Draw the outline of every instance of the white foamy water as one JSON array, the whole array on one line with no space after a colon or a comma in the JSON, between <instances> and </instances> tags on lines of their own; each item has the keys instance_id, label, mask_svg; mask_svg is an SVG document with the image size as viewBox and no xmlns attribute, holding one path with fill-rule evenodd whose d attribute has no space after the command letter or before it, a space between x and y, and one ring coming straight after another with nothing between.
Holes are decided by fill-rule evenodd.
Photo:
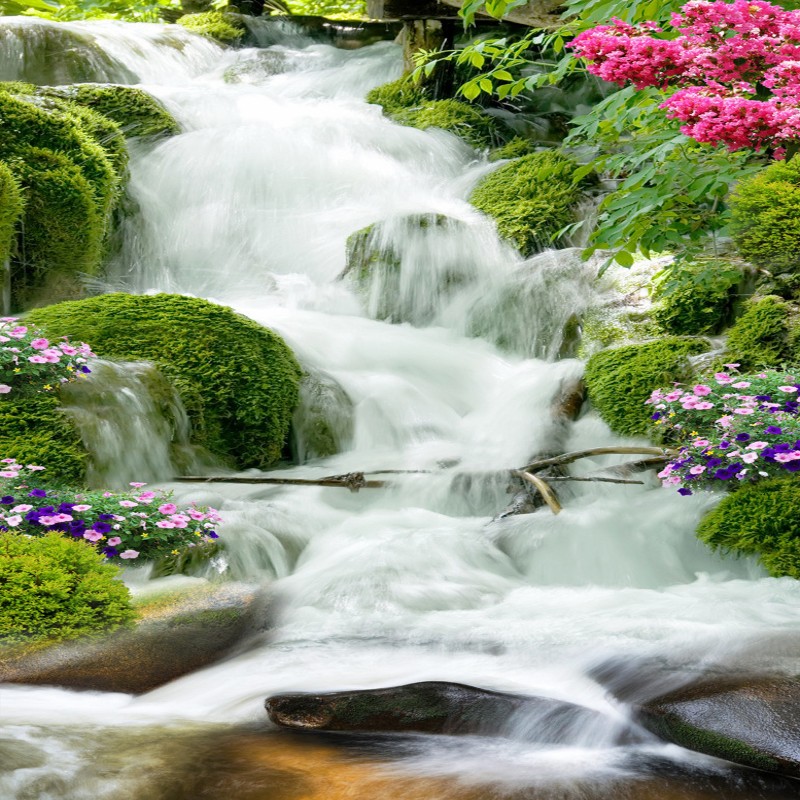
<instances>
[{"instance_id":1,"label":"white foamy water","mask_svg":"<svg viewBox=\"0 0 800 800\"><path fill-rule=\"evenodd\" d=\"M594 291L573 251L545 254L525 262L495 237L491 224L465 202L472 184L492 166L448 133L400 128L362 100L367 90L400 74L400 49L386 43L351 53L315 44L227 52L170 26L80 25L69 26L91 32L99 47L166 104L183 125L183 134L134 152L130 190L142 211L126 223L126 244L109 278L115 287L193 293L226 304L282 334L304 366L338 384L350 400L345 452L282 471L284 477L317 477L357 470L426 470L392 477L390 487L353 493L335 488L175 484L176 498L219 506L226 521L222 531L232 577L273 583L274 626L265 640L244 653L139 697L16 686L0 689L1 737L29 741L45 753L43 764L0 779L5 797L120 798L123 779L94 771L81 738L98 729L165 732L264 720L263 698L280 691L360 689L428 680L447 680L562 699L602 713L600 724L570 726L555 745L537 717L516 720L500 739L432 739L404 746L397 770L512 786L576 781L596 787L611 779L646 777L650 757L710 770L709 761L643 735L640 743L619 744L618 734L628 726L627 709L609 697L595 670L607 662L657 664L668 676L652 692L686 671L752 666L798 673L798 582L768 578L754 562L713 555L693 537L694 526L714 498L684 497L649 486L560 485L566 510L556 517L548 511L491 522L513 497L500 471L521 466L537 454L620 442L592 415L569 427L551 416L553 397L583 370L577 360L556 361L571 314L594 303ZM341 279L348 236L372 223L383 223L384 244L398 253L397 324L381 319L374 289ZM114 480L137 480L143 454L127 457L116 426ZM409 233L407 217L437 214L457 222ZM26 31L35 46L39 21L4 23ZM178 35L187 41L181 50L164 38ZM60 788L34 793L46 778Z\"/></svg>"}]
</instances>

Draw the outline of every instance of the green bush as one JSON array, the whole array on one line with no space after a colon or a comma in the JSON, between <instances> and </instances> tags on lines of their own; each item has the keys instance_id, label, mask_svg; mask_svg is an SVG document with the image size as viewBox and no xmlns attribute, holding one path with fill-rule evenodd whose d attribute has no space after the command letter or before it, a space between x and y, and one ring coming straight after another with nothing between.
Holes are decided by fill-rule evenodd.
<instances>
[{"instance_id":1,"label":"green bush","mask_svg":"<svg viewBox=\"0 0 800 800\"><path fill-rule=\"evenodd\" d=\"M119 569L106 563L94 549L83 542L68 539L57 533L31 538L11 532L0 532L0 642L13 644L38 639L61 640L131 626L135 618L127 586L115 579Z\"/></svg>"},{"instance_id":2,"label":"green bush","mask_svg":"<svg viewBox=\"0 0 800 800\"><path fill-rule=\"evenodd\" d=\"M524 138L520 136L516 136L505 144L493 149L488 156L489 161L496 161L517 158L534 153L536 149L536 145L532 140Z\"/></svg>"},{"instance_id":3,"label":"green bush","mask_svg":"<svg viewBox=\"0 0 800 800\"><path fill-rule=\"evenodd\" d=\"M372 89L366 96L366 102L382 106L385 114L392 116L405 110L421 106L432 101L429 89L424 85L417 83L408 76L404 76L396 80Z\"/></svg>"},{"instance_id":4,"label":"green bush","mask_svg":"<svg viewBox=\"0 0 800 800\"><path fill-rule=\"evenodd\" d=\"M715 334L723 328L731 313L735 287L743 278L742 272L723 262L711 261L699 261L681 266L679 272L674 269L669 281L658 285L653 293L653 299L657 301L652 311L653 317L661 330L669 334L682 335Z\"/></svg>"},{"instance_id":5,"label":"green bush","mask_svg":"<svg viewBox=\"0 0 800 800\"><path fill-rule=\"evenodd\" d=\"M215 40L220 43L233 45L238 44L247 33L247 29L240 18L236 15L219 11L205 12L185 15L179 18L178 23L189 31Z\"/></svg>"},{"instance_id":6,"label":"green bush","mask_svg":"<svg viewBox=\"0 0 800 800\"><path fill-rule=\"evenodd\" d=\"M652 433L651 407L644 404L654 390L686 379L692 374L686 356L700 353L707 349L707 342L702 339L686 337L666 337L656 341L604 350L591 356L586 367L585 380L590 401L614 432L626 436L647 435Z\"/></svg>"},{"instance_id":7,"label":"green bush","mask_svg":"<svg viewBox=\"0 0 800 800\"><path fill-rule=\"evenodd\" d=\"M482 180L477 186L469 199L474 206L495 220L500 235L509 240L526 256L553 244L553 236L561 229L575 220L575 206L582 196L582 187L574 181L574 174L579 164L556 150L548 150L521 157L501 166Z\"/></svg>"},{"instance_id":8,"label":"green bush","mask_svg":"<svg viewBox=\"0 0 800 800\"><path fill-rule=\"evenodd\" d=\"M796 513L800 499L800 481L795 477L786 477L742 486L727 496L702 519L697 532L699 538L714 549L758 556L771 575L800 578L800 516Z\"/></svg>"},{"instance_id":9,"label":"green bush","mask_svg":"<svg viewBox=\"0 0 800 800\"><path fill-rule=\"evenodd\" d=\"M766 366L776 367L793 360L793 322L791 317L792 307L778 296L767 296L752 299L748 303L744 312L737 320L728 333L726 360L739 363L742 371L754 370Z\"/></svg>"},{"instance_id":10,"label":"green bush","mask_svg":"<svg viewBox=\"0 0 800 800\"><path fill-rule=\"evenodd\" d=\"M775 272L797 270L800 266L800 176L800 159L789 161L775 162L756 175L740 183L731 196L731 233L741 256L759 266Z\"/></svg>"},{"instance_id":11,"label":"green bush","mask_svg":"<svg viewBox=\"0 0 800 800\"><path fill-rule=\"evenodd\" d=\"M0 162L0 270L2 270L10 256L16 236L16 227L22 213L23 205L20 188L14 175L4 163Z\"/></svg>"},{"instance_id":12,"label":"green bush","mask_svg":"<svg viewBox=\"0 0 800 800\"><path fill-rule=\"evenodd\" d=\"M476 149L487 149L501 144L504 138L500 124L492 117L484 113L474 106L455 100L450 99L429 102L419 107L401 109L392 115L398 123L424 130L432 127L442 129L458 136Z\"/></svg>"},{"instance_id":13,"label":"green bush","mask_svg":"<svg viewBox=\"0 0 800 800\"><path fill-rule=\"evenodd\" d=\"M15 458L19 463L46 466L48 479L57 484L81 486L84 482L87 461L88 457L74 424L60 409L59 397L56 393L39 392L34 394L18 396L14 394L4 395L0 402L0 452L3 458Z\"/></svg>"},{"instance_id":14,"label":"green bush","mask_svg":"<svg viewBox=\"0 0 800 800\"><path fill-rule=\"evenodd\" d=\"M28 319L52 339L67 335L72 341L86 341L101 358L153 362L175 386L192 421L192 441L241 468L268 466L280 457L297 397L300 370L290 349L278 335L227 308L200 299L166 294L135 296L118 293L58 304L32 312Z\"/></svg>"}]
</instances>

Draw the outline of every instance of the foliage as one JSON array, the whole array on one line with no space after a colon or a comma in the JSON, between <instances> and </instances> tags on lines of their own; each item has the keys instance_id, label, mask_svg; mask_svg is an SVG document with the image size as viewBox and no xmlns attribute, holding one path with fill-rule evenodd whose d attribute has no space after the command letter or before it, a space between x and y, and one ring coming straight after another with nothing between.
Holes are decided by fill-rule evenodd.
<instances>
[{"instance_id":1,"label":"foliage","mask_svg":"<svg viewBox=\"0 0 800 800\"><path fill-rule=\"evenodd\" d=\"M529 140L522 137L515 137L505 144L493 149L488 155L489 161L495 161L518 158L535 152L535 145Z\"/></svg>"},{"instance_id":2,"label":"foliage","mask_svg":"<svg viewBox=\"0 0 800 800\"><path fill-rule=\"evenodd\" d=\"M736 321L728 333L726 356L729 360L738 362L742 369L749 370L764 367L775 367L793 360L795 353L794 321L792 317L792 307L779 297L772 296L754 298L748 303L744 312Z\"/></svg>"},{"instance_id":3,"label":"foliage","mask_svg":"<svg viewBox=\"0 0 800 800\"><path fill-rule=\"evenodd\" d=\"M423 130L433 127L445 130L458 136L476 149L488 149L501 143L504 138L501 125L497 120L468 104L452 99L429 102L419 107L401 109L392 116L399 123Z\"/></svg>"},{"instance_id":4,"label":"foliage","mask_svg":"<svg viewBox=\"0 0 800 800\"><path fill-rule=\"evenodd\" d=\"M702 379L690 389L676 387L655 390L646 402L654 409L650 419L666 437L682 444L676 456L659 474L664 486L680 486L679 494L692 495L692 489L722 486L729 481L752 481L800 471L800 403L797 398L800 385L794 375L772 370L755 374L731 374L739 365L727 364L728 369Z\"/></svg>"},{"instance_id":5,"label":"foliage","mask_svg":"<svg viewBox=\"0 0 800 800\"><path fill-rule=\"evenodd\" d=\"M593 354L587 363L585 376L589 398L600 415L616 433L626 436L649 435L653 428L649 410L644 402L651 396L653 386L661 386L685 379L692 372L687 357L702 352L708 347L704 339L690 337L665 337L656 341L618 347Z\"/></svg>"},{"instance_id":6,"label":"foliage","mask_svg":"<svg viewBox=\"0 0 800 800\"><path fill-rule=\"evenodd\" d=\"M290 14L310 16L321 16L330 18L359 19L366 17L366 0L287 0L287 4Z\"/></svg>"},{"instance_id":7,"label":"foliage","mask_svg":"<svg viewBox=\"0 0 800 800\"><path fill-rule=\"evenodd\" d=\"M366 96L366 102L382 106L384 111L387 115L392 116L407 109L421 106L432 100L427 87L408 76L404 76L396 80L372 89Z\"/></svg>"},{"instance_id":8,"label":"foliage","mask_svg":"<svg viewBox=\"0 0 800 800\"><path fill-rule=\"evenodd\" d=\"M732 217L731 222L731 231L738 250L742 256L758 266L775 271L796 271L800 265L800 174L800 158L787 162L773 163L761 172L739 183L731 198Z\"/></svg>"},{"instance_id":9,"label":"foliage","mask_svg":"<svg viewBox=\"0 0 800 800\"><path fill-rule=\"evenodd\" d=\"M800 499L800 484L794 476L745 485L725 498L702 519L697 531L698 537L713 548L740 553L758 555L762 563L773 576L790 576L800 580L800 519L796 513Z\"/></svg>"},{"instance_id":10,"label":"foliage","mask_svg":"<svg viewBox=\"0 0 800 800\"><path fill-rule=\"evenodd\" d=\"M0 161L0 275L12 252L17 231L17 226L23 210L23 200L19 185L14 175L4 163Z\"/></svg>"},{"instance_id":11,"label":"foliage","mask_svg":"<svg viewBox=\"0 0 800 800\"><path fill-rule=\"evenodd\" d=\"M679 335L712 334L719 332L730 315L734 296L734 289L743 279L742 270L725 261L714 259L704 259L677 265L672 265L656 277L653 298L657 301L652 311L653 317L663 332Z\"/></svg>"},{"instance_id":12,"label":"foliage","mask_svg":"<svg viewBox=\"0 0 800 800\"><path fill-rule=\"evenodd\" d=\"M546 247L558 240L560 231L575 220L574 209L582 194L580 183L576 178L578 167L576 162L557 151L542 151L512 161L501 166L481 181L470 196L470 202L495 220L500 235L514 243L523 254L528 255Z\"/></svg>"},{"instance_id":13,"label":"foliage","mask_svg":"<svg viewBox=\"0 0 800 800\"><path fill-rule=\"evenodd\" d=\"M237 16L220 11L204 12L184 15L178 20L178 24L192 32L215 40L221 43L234 45L239 43L248 31Z\"/></svg>"},{"instance_id":14,"label":"foliage","mask_svg":"<svg viewBox=\"0 0 800 800\"><path fill-rule=\"evenodd\" d=\"M227 308L196 298L165 294L135 296L118 293L64 303L32 311L28 321L41 326L51 338L63 336L89 341L100 357L133 361L140 360L152 361L175 386L191 418L193 441L242 468L267 466L279 458L296 402L300 370L291 351L278 335Z\"/></svg>"},{"instance_id":15,"label":"foliage","mask_svg":"<svg viewBox=\"0 0 800 800\"><path fill-rule=\"evenodd\" d=\"M49 0L4 0L0 4L1 13L14 15L25 14L63 21L86 19L117 19L135 22L156 22L163 21L165 12L181 10L180 0L113 0Z\"/></svg>"},{"instance_id":16,"label":"foliage","mask_svg":"<svg viewBox=\"0 0 800 800\"><path fill-rule=\"evenodd\" d=\"M89 546L53 533L42 537L30 537L10 532L0 532L0 637L4 643L24 642L39 638L58 640L105 632L132 625L135 615L127 588L117 579L118 569L107 563Z\"/></svg>"},{"instance_id":17,"label":"foliage","mask_svg":"<svg viewBox=\"0 0 800 800\"><path fill-rule=\"evenodd\" d=\"M171 500L171 493L142 490L146 483L132 483L133 490L125 492L94 491L84 492L61 487L51 488L39 478L40 465L20 465L13 459L2 459L0 465L0 531L10 529L19 534L42 536L53 531L92 543L107 560L113 559L150 561L168 555L176 556L188 548L204 548L219 538L213 527L222 521L215 509L195 506L179 509Z\"/></svg>"}]
</instances>

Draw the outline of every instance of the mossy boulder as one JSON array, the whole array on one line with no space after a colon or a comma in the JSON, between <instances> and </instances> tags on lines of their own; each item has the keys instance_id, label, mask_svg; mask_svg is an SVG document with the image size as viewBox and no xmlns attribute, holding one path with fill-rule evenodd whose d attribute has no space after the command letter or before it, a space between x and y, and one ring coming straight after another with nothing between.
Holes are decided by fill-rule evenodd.
<instances>
[{"instance_id":1,"label":"mossy boulder","mask_svg":"<svg viewBox=\"0 0 800 800\"><path fill-rule=\"evenodd\" d=\"M40 392L18 397L13 394L3 395L0 401L0 453L7 458L15 458L20 463L46 466L48 478L57 483L78 486L83 485L88 456L83 446L75 425L61 410L59 398L55 392Z\"/></svg>"},{"instance_id":2,"label":"mossy boulder","mask_svg":"<svg viewBox=\"0 0 800 800\"><path fill-rule=\"evenodd\" d=\"M474 206L495 220L499 234L514 244L523 255L529 255L558 243L554 238L558 232L576 219L575 207L585 193L581 183L575 180L575 173L579 165L574 160L555 150L548 150L521 157L501 166L487 176L476 186L469 199Z\"/></svg>"},{"instance_id":3,"label":"mossy boulder","mask_svg":"<svg viewBox=\"0 0 800 800\"><path fill-rule=\"evenodd\" d=\"M793 307L778 296L755 297L746 304L745 310L728 332L726 351L726 360L739 363L741 372L768 366L778 367L787 362L796 361L797 331L796 313Z\"/></svg>"},{"instance_id":4,"label":"mossy boulder","mask_svg":"<svg viewBox=\"0 0 800 800\"><path fill-rule=\"evenodd\" d=\"M753 264L773 272L796 272L800 267L800 175L800 158L789 161L775 162L756 175L741 182L731 195L731 233L740 254Z\"/></svg>"},{"instance_id":5,"label":"mossy boulder","mask_svg":"<svg viewBox=\"0 0 800 800\"><path fill-rule=\"evenodd\" d=\"M53 533L40 537L29 537L10 532L0 532L0 645L24 645L41 641L69 639L130 626L135 616L128 590L117 578L118 568L109 564L88 544Z\"/></svg>"},{"instance_id":6,"label":"mossy boulder","mask_svg":"<svg viewBox=\"0 0 800 800\"><path fill-rule=\"evenodd\" d=\"M587 363L585 377L590 401L614 432L624 436L648 435L652 432L651 407L644 404L654 389L686 380L692 374L688 357L703 352L709 348L705 339L688 337L666 337L660 340L639 344L627 345L602 351L591 356Z\"/></svg>"},{"instance_id":7,"label":"mossy boulder","mask_svg":"<svg viewBox=\"0 0 800 800\"><path fill-rule=\"evenodd\" d=\"M536 151L536 144L531 140L520 136L516 136L505 144L495 148L488 153L488 160L495 161L513 159L532 154Z\"/></svg>"},{"instance_id":8,"label":"mossy boulder","mask_svg":"<svg viewBox=\"0 0 800 800\"><path fill-rule=\"evenodd\" d=\"M67 335L71 340L86 341L100 357L130 361L149 361L155 364L177 389L192 422L192 441L239 468L265 467L279 459L297 399L301 372L290 349L278 335L227 308L196 298L165 294L138 296L116 293L37 309L28 318L51 339Z\"/></svg>"},{"instance_id":9,"label":"mossy boulder","mask_svg":"<svg viewBox=\"0 0 800 800\"><path fill-rule=\"evenodd\" d=\"M417 107L404 108L393 113L392 118L399 123L420 129L437 128L453 133L475 149L484 150L497 146L503 142L506 137L501 123L491 116L485 113L479 108L457 100L449 99L429 102Z\"/></svg>"},{"instance_id":10,"label":"mossy boulder","mask_svg":"<svg viewBox=\"0 0 800 800\"><path fill-rule=\"evenodd\" d=\"M365 97L367 103L380 105L389 117L409 109L418 108L433 101L429 88L422 84L416 82L408 76L404 76L396 80L372 89Z\"/></svg>"},{"instance_id":11,"label":"mossy boulder","mask_svg":"<svg viewBox=\"0 0 800 800\"><path fill-rule=\"evenodd\" d=\"M0 270L3 270L8 261L16 239L17 227L23 208L22 194L16 178L6 164L0 161ZM0 291L2 291L2 280L0 280Z\"/></svg>"},{"instance_id":12,"label":"mossy boulder","mask_svg":"<svg viewBox=\"0 0 800 800\"><path fill-rule=\"evenodd\" d=\"M178 19L178 24L192 32L226 45L235 45L240 44L247 34L247 28L240 15L221 11L210 11L184 15Z\"/></svg>"},{"instance_id":13,"label":"mossy boulder","mask_svg":"<svg viewBox=\"0 0 800 800\"><path fill-rule=\"evenodd\" d=\"M800 519L796 513L800 499L800 482L795 476L761 481L742 486L727 496L702 519L697 531L698 537L712 548L733 553L757 555L770 574L778 577L787 575L800 580Z\"/></svg>"}]
</instances>

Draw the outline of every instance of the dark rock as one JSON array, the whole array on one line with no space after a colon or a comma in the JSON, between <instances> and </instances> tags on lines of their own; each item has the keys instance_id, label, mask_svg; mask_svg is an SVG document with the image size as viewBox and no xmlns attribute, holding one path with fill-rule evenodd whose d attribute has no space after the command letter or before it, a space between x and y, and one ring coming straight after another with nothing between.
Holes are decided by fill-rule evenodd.
<instances>
[{"instance_id":1,"label":"dark rock","mask_svg":"<svg viewBox=\"0 0 800 800\"><path fill-rule=\"evenodd\" d=\"M782 677L760 678L705 681L675 690L642 704L636 709L638 718L647 729L669 741L690 749L754 768L800 778L800 680Z\"/></svg>"},{"instance_id":2,"label":"dark rock","mask_svg":"<svg viewBox=\"0 0 800 800\"><path fill-rule=\"evenodd\" d=\"M132 631L123 631L98 641L80 641L55 645L46 649L5 658L0 654L0 682L56 686L114 692L143 693L219 660L246 637L266 626L266 597L260 588L241 584L224 584L209 591L190 592L176 601L149 611L146 618Z\"/></svg>"},{"instance_id":3,"label":"dark rock","mask_svg":"<svg viewBox=\"0 0 800 800\"><path fill-rule=\"evenodd\" d=\"M542 741L552 741L577 721L579 725L598 718L597 712L553 699L500 693L460 684L440 682L422 682L395 687L347 692L282 694L267 698L265 706L272 722L283 727L302 730L348 732L419 733L456 735L473 734L485 735L510 733L517 720L524 728L525 715L535 715L539 723L536 730L546 737Z\"/></svg>"},{"instance_id":4,"label":"dark rock","mask_svg":"<svg viewBox=\"0 0 800 800\"><path fill-rule=\"evenodd\" d=\"M297 463L304 463L310 459L327 457L341 452L349 447L354 434L354 412L352 400L336 380L322 370L308 370L301 380L298 405L293 415L291 433L292 452Z\"/></svg>"}]
</instances>

